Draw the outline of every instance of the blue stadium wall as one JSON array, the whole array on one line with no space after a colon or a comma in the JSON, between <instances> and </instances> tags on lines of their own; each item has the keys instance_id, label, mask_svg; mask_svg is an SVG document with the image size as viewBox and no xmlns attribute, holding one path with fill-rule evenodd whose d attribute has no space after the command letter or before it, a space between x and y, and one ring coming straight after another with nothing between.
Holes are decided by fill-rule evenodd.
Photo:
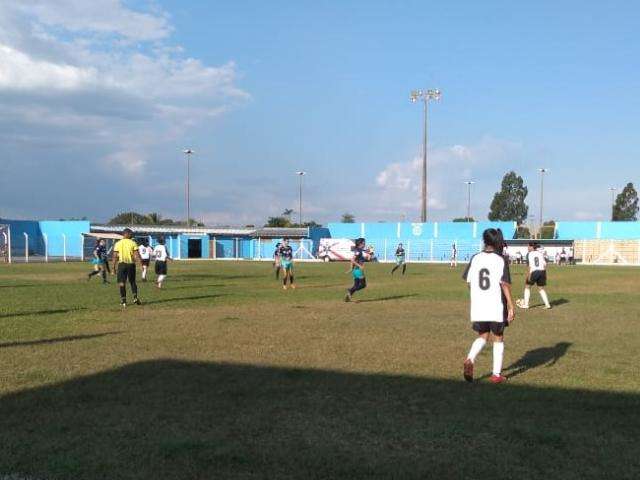
<instances>
[{"instance_id":1,"label":"blue stadium wall","mask_svg":"<svg viewBox=\"0 0 640 480\"><path fill-rule=\"evenodd\" d=\"M396 223L329 223L328 228L332 238L352 238L363 237L367 239L395 239L399 241L440 239L445 240L465 240L480 239L484 230L488 228L501 228L507 239L514 238L516 231L516 222L488 222L444 222L410 223L406 222Z\"/></svg>"},{"instance_id":2,"label":"blue stadium wall","mask_svg":"<svg viewBox=\"0 0 640 480\"><path fill-rule=\"evenodd\" d=\"M0 224L10 226L12 255L21 256L25 254L26 239L24 234L28 234L28 247L29 255L45 256L45 237L48 241L48 255L52 257L62 257L65 252L65 242L66 244L66 256L71 257L82 257L83 233L90 232L90 223L86 221L41 221L0 219Z\"/></svg>"}]
</instances>

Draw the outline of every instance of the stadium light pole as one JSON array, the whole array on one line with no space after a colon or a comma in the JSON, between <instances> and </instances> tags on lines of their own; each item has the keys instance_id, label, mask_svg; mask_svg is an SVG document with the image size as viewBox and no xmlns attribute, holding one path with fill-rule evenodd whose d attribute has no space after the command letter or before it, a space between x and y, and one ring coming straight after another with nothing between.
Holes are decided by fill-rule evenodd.
<instances>
[{"instance_id":1,"label":"stadium light pole","mask_svg":"<svg viewBox=\"0 0 640 480\"><path fill-rule=\"evenodd\" d=\"M471 185L476 184L474 183L476 182L468 180L470 181L464 181L467 186L467 222L471 222L471 214L470 216L471 208Z\"/></svg>"},{"instance_id":2,"label":"stadium light pole","mask_svg":"<svg viewBox=\"0 0 640 480\"><path fill-rule=\"evenodd\" d=\"M539 168L538 170L540 173L540 200L539 223L539 238L542 239L543 216L543 211L544 189L544 174L549 172L549 168Z\"/></svg>"},{"instance_id":3,"label":"stadium light pole","mask_svg":"<svg viewBox=\"0 0 640 480\"><path fill-rule=\"evenodd\" d=\"M195 152L191 149L182 150L186 157L186 198L187 220L187 228L190 228L190 218L191 220L190 213L190 158Z\"/></svg>"},{"instance_id":4,"label":"stadium light pole","mask_svg":"<svg viewBox=\"0 0 640 480\"><path fill-rule=\"evenodd\" d=\"M308 172L303 171L299 171L295 173L297 174L299 178L299 225L302 226L302 196L303 178L306 174Z\"/></svg>"},{"instance_id":5,"label":"stadium light pole","mask_svg":"<svg viewBox=\"0 0 640 480\"><path fill-rule=\"evenodd\" d=\"M442 94L439 89L429 89L427 90L415 90L410 93L410 102L415 103L421 100L424 106L424 118L423 147L422 175L421 204L421 220L424 224L427 220L427 151L428 129L427 121L428 119L428 102L431 100L440 100Z\"/></svg>"},{"instance_id":6,"label":"stadium light pole","mask_svg":"<svg viewBox=\"0 0 640 480\"><path fill-rule=\"evenodd\" d=\"M611 192L611 220L613 221L614 214L615 200L615 191L618 189L615 187L610 187L609 189Z\"/></svg>"}]
</instances>

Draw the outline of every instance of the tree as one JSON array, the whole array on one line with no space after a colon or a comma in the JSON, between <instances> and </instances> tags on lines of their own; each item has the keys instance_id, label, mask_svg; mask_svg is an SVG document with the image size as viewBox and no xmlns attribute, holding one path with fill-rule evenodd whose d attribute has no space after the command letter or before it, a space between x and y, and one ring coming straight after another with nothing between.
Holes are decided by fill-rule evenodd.
<instances>
[{"instance_id":1,"label":"tree","mask_svg":"<svg viewBox=\"0 0 640 480\"><path fill-rule=\"evenodd\" d=\"M632 183L628 183L617 197L612 210L612 221L636 221L639 208L638 203L639 203L637 191L635 189Z\"/></svg>"},{"instance_id":2,"label":"tree","mask_svg":"<svg viewBox=\"0 0 640 480\"><path fill-rule=\"evenodd\" d=\"M355 223L355 216L352 214L348 213L344 213L341 218L341 222L344 223Z\"/></svg>"},{"instance_id":3,"label":"tree","mask_svg":"<svg viewBox=\"0 0 640 480\"><path fill-rule=\"evenodd\" d=\"M532 238L531 232L530 231L528 227L523 225L521 225L517 227L515 238L520 239L528 239Z\"/></svg>"},{"instance_id":4,"label":"tree","mask_svg":"<svg viewBox=\"0 0 640 480\"><path fill-rule=\"evenodd\" d=\"M556 224L555 220L545 221L541 229L539 236L539 238L544 239L553 239L555 236L555 232Z\"/></svg>"},{"instance_id":5,"label":"tree","mask_svg":"<svg viewBox=\"0 0 640 480\"><path fill-rule=\"evenodd\" d=\"M506 173L503 178L500 191L495 194L490 207L490 211L488 215L489 220L496 221L515 221L519 224L523 223L526 219L528 214L528 207L525 202L528 191L521 176L519 176L513 171Z\"/></svg>"},{"instance_id":6,"label":"tree","mask_svg":"<svg viewBox=\"0 0 640 480\"><path fill-rule=\"evenodd\" d=\"M149 224L149 220L147 216L136 212L123 212L116 215L116 216L109 220L108 225L145 225Z\"/></svg>"},{"instance_id":7,"label":"tree","mask_svg":"<svg viewBox=\"0 0 640 480\"><path fill-rule=\"evenodd\" d=\"M472 217L457 217L459 218L455 218L451 221L456 222L475 222L475 219Z\"/></svg>"},{"instance_id":8,"label":"tree","mask_svg":"<svg viewBox=\"0 0 640 480\"><path fill-rule=\"evenodd\" d=\"M278 216L274 217L269 217L266 224L265 223L265 227L282 228L286 228L291 226L291 223L288 218L287 218L283 216Z\"/></svg>"}]
</instances>

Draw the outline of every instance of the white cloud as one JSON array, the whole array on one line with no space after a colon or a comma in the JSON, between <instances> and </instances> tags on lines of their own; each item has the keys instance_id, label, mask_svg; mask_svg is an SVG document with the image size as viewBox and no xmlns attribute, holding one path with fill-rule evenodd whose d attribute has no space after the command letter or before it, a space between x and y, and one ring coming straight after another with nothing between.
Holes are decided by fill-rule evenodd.
<instances>
[{"instance_id":1,"label":"white cloud","mask_svg":"<svg viewBox=\"0 0 640 480\"><path fill-rule=\"evenodd\" d=\"M49 0L31 0L27 2L14 2L13 8L22 13L35 18L40 24L52 27L59 27L78 34L113 34L132 40L142 41L159 40L167 37L172 29L168 22L167 15L160 12L146 13L134 11L126 7L121 0L57 0L53 2Z\"/></svg>"},{"instance_id":2,"label":"white cloud","mask_svg":"<svg viewBox=\"0 0 640 480\"><path fill-rule=\"evenodd\" d=\"M130 8L121 0L60 0L56 1L33 0L26 2L0 2L0 108L3 112L0 122L0 136L4 142L0 149L20 148L24 155L28 149L47 148L47 162L59 162L61 179L67 174L63 169L74 155L90 169L114 166L131 173L142 171L153 152L163 151L160 144L178 140L186 131L204 120L220 115L249 98L248 94L237 86L237 65L231 60L221 65L207 65L198 59L186 56L182 47L170 43L171 26L168 15L156 8L139 11ZM153 158L156 167L163 159Z\"/></svg>"},{"instance_id":3,"label":"white cloud","mask_svg":"<svg viewBox=\"0 0 640 480\"><path fill-rule=\"evenodd\" d=\"M42 89L59 90L71 90L85 87L96 81L96 70L92 68L85 68L33 59L28 54L14 49L9 46L0 44L0 90L38 90Z\"/></svg>"},{"instance_id":4,"label":"white cloud","mask_svg":"<svg viewBox=\"0 0 640 480\"><path fill-rule=\"evenodd\" d=\"M464 181L472 179L479 181L488 173L498 178L520 157L522 148L520 144L486 136L474 145L455 145L429 150L428 161L428 210L437 212L445 218L464 215L466 197ZM391 215L397 218L405 214L409 216L419 211L419 202L422 178L422 155L418 155L405 162L395 162L388 165L376 175L377 192L367 192L369 198L376 199L370 208L380 216ZM486 184L483 188L486 197Z\"/></svg>"}]
</instances>

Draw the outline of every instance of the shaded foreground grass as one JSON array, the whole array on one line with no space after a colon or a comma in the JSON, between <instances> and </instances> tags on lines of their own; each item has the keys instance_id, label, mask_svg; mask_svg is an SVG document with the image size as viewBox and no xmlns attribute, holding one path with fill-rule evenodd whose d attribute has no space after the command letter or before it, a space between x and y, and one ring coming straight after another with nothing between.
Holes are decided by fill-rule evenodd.
<instances>
[{"instance_id":1,"label":"shaded foreground grass","mask_svg":"<svg viewBox=\"0 0 640 480\"><path fill-rule=\"evenodd\" d=\"M132 364L122 368L5 397L0 404L4 442L1 467L9 471L32 470L66 478L178 479L199 478L440 478L512 478L529 479L550 478L578 479L591 478L636 478L640 468L637 439L640 422L640 400L638 396L516 386L497 388L487 384L471 386L456 381L321 371L158 360Z\"/></svg>"},{"instance_id":2,"label":"shaded foreground grass","mask_svg":"<svg viewBox=\"0 0 640 480\"><path fill-rule=\"evenodd\" d=\"M467 293L458 271L442 266L410 265L406 278L390 278L388 265L369 265L369 287L355 304L341 303L342 292L349 282L344 265L297 265L300 289L283 293L266 264L202 263L173 264L165 292L141 284L144 307L119 310L116 287L81 282L85 264L0 266L0 474L26 474L35 478L98 479L299 478L570 479L639 478L640 392L637 269L552 269L549 290L556 309L522 311L506 336L505 372L510 383L498 387L481 380L472 386L460 381L460 363L473 337L467 318ZM479 358L478 376L490 372L490 347ZM514 268L515 292L520 290L524 271Z\"/></svg>"}]
</instances>

